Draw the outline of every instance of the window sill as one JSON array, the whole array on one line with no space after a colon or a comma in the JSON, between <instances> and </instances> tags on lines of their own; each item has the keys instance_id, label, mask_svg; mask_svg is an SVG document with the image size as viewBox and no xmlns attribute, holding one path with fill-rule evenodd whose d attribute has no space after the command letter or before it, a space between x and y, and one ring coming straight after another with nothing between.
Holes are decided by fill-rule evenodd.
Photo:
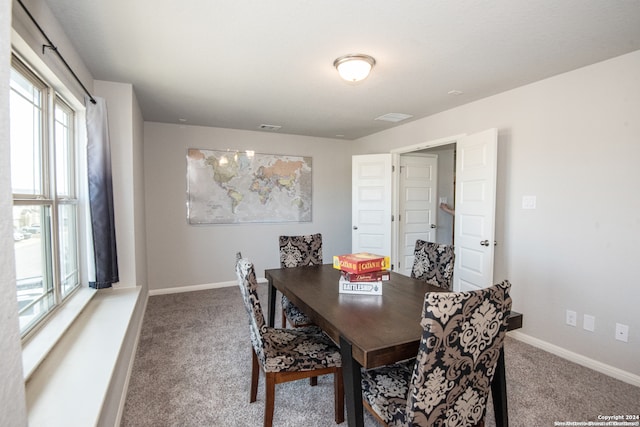
<instances>
[{"instance_id":1,"label":"window sill","mask_svg":"<svg viewBox=\"0 0 640 427\"><path fill-rule=\"evenodd\" d=\"M122 398L120 391L112 390L114 376L118 375L117 368L127 333L134 319L135 309L140 298L145 296L141 287L95 290L94 296L42 362L35 369L26 385L29 426L61 427L98 425L106 405L114 399L118 403ZM126 354L125 363L130 359ZM109 392L117 394L110 396Z\"/></svg>"},{"instance_id":2,"label":"window sill","mask_svg":"<svg viewBox=\"0 0 640 427\"><path fill-rule=\"evenodd\" d=\"M23 347L22 355L24 380L27 381L59 340L96 294L96 290L88 287L83 287L76 291L74 295L58 310L46 324L29 339Z\"/></svg>"}]
</instances>

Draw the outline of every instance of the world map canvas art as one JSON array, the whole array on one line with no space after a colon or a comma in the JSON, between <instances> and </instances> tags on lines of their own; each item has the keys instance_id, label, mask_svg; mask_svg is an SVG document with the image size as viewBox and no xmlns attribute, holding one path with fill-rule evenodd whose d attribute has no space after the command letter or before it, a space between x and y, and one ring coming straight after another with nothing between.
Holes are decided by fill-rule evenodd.
<instances>
[{"instance_id":1,"label":"world map canvas art","mask_svg":"<svg viewBox=\"0 0 640 427\"><path fill-rule=\"evenodd\" d=\"M187 149L187 216L189 224L219 224L273 222L310 222L312 218L312 158L303 156L260 154L250 151L240 152L197 149Z\"/></svg>"}]
</instances>

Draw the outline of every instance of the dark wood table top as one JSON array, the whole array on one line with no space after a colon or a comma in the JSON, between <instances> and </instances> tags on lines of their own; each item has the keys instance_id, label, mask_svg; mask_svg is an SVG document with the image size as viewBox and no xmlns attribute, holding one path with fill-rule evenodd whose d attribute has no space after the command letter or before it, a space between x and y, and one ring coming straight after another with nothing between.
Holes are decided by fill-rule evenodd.
<instances>
[{"instance_id":1,"label":"dark wood table top","mask_svg":"<svg viewBox=\"0 0 640 427\"><path fill-rule=\"evenodd\" d=\"M284 294L330 336L341 348L345 381L345 392L349 425L363 426L360 366L370 368L389 364L416 356L422 332L420 325L425 292L443 292L443 289L391 271L389 281L383 282L382 296L339 294L338 281L341 273L330 265L291 268L267 269L264 276L269 280L269 324L273 326L276 289ZM504 358L502 351L492 384L493 402L497 427L508 427L507 397ZM522 327L522 314L512 311L509 316L508 331Z\"/></svg>"},{"instance_id":2,"label":"dark wood table top","mask_svg":"<svg viewBox=\"0 0 640 427\"><path fill-rule=\"evenodd\" d=\"M330 264L320 266L311 266L281 269L266 269L265 276L275 288L285 295L331 337L338 344L341 336L351 342L353 347L353 357L365 368L377 367L417 355L422 329L420 325L425 292L442 292L443 289L394 272L390 273L390 280L383 282L383 295L362 295L340 294L338 284L340 273ZM509 322L509 330L522 327L522 313L511 312Z\"/></svg>"},{"instance_id":3,"label":"dark wood table top","mask_svg":"<svg viewBox=\"0 0 640 427\"><path fill-rule=\"evenodd\" d=\"M338 284L340 272L329 265L265 270L265 277L272 281L273 286L285 295L331 337L338 344L341 336L351 342L353 349L353 357L365 368L376 367L416 356L422 331L420 322L425 293L432 291L444 291L440 288L391 271L390 281L384 281L382 295L364 295L340 294Z\"/></svg>"}]
</instances>

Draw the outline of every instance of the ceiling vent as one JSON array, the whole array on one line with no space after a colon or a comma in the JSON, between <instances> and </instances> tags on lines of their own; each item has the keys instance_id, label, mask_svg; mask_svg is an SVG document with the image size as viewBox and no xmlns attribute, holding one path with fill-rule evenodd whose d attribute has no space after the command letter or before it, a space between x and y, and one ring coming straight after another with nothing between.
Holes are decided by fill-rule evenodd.
<instances>
[{"instance_id":1,"label":"ceiling vent","mask_svg":"<svg viewBox=\"0 0 640 427\"><path fill-rule=\"evenodd\" d=\"M258 127L262 130L271 131L276 131L280 130L282 126L276 125L264 124L262 124Z\"/></svg>"},{"instance_id":2,"label":"ceiling vent","mask_svg":"<svg viewBox=\"0 0 640 427\"><path fill-rule=\"evenodd\" d=\"M414 116L406 114L398 113L389 113L375 118L375 120L392 122L396 123L407 119L412 117Z\"/></svg>"}]
</instances>

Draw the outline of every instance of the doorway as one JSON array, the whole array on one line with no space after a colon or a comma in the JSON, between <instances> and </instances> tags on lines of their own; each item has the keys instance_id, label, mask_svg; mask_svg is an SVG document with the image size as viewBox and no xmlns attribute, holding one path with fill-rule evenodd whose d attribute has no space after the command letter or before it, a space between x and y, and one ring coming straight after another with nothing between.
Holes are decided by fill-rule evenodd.
<instances>
[{"instance_id":1,"label":"doorway","mask_svg":"<svg viewBox=\"0 0 640 427\"><path fill-rule=\"evenodd\" d=\"M437 184L434 195L436 204L435 217L432 222L436 225L436 230L434 242L443 244L454 245L454 216L438 207L443 202L453 209L455 204L456 156L456 143L450 143L445 145L419 150L414 152L401 154L399 159L416 154L437 156Z\"/></svg>"},{"instance_id":2,"label":"doorway","mask_svg":"<svg viewBox=\"0 0 640 427\"><path fill-rule=\"evenodd\" d=\"M449 190L438 189L438 205L441 200L456 209L453 218L439 208L435 212L438 231L437 243L455 244L454 291L471 290L490 286L493 281L493 268L495 224L495 210L497 155L497 129L493 128L470 135L459 135L399 149L392 151L392 164L397 168L403 155L419 152L432 154L437 153L444 158L448 150L450 161L442 165L439 177L443 185L450 185ZM392 228L392 260L402 263L400 255L403 243L398 221L394 221ZM399 178L393 184L393 213L399 213ZM403 274L404 267L397 270ZM445 173L449 174L448 178L443 177ZM443 227L442 233L439 227Z\"/></svg>"},{"instance_id":3,"label":"doorway","mask_svg":"<svg viewBox=\"0 0 640 427\"><path fill-rule=\"evenodd\" d=\"M450 168L450 179L443 178L442 182L451 184L451 192L445 196L446 191L438 192L437 200L446 197L448 205L453 200L456 209L451 227L455 234L451 238L451 244L455 239L454 291L462 291L488 287L493 284L493 268L495 227L497 152L497 129L493 128L470 135L459 135L393 150L388 154L353 155L352 202L352 252L369 251L382 254L391 254L392 266L400 261L400 247L403 243L400 236L398 216L399 212L399 183L398 172L402 155L430 149L442 149L445 145L453 144L455 165ZM447 217L437 208L434 213L441 220ZM403 271L396 266L397 273ZM443 237L449 233L440 233Z\"/></svg>"},{"instance_id":4,"label":"doorway","mask_svg":"<svg viewBox=\"0 0 640 427\"><path fill-rule=\"evenodd\" d=\"M432 156L437 158L436 173L435 179L437 183L432 195L434 208L428 221L424 222L422 230L413 226L413 231L417 234L428 236L425 240L443 244L454 245L454 231L455 217L439 208L441 201L453 208L455 204L455 166L457 141L464 135L457 135L451 137L402 148L392 151L392 161L395 167L400 168L404 158L410 158L414 156ZM395 270L401 274L410 275L411 268L413 261L413 256L408 256L409 246L415 246L415 239L410 243L403 232L405 224L401 213L403 192L401 188L402 172L397 179L393 184L394 204L394 212L399 214L398 221L393 222L392 257L396 262Z\"/></svg>"}]
</instances>

